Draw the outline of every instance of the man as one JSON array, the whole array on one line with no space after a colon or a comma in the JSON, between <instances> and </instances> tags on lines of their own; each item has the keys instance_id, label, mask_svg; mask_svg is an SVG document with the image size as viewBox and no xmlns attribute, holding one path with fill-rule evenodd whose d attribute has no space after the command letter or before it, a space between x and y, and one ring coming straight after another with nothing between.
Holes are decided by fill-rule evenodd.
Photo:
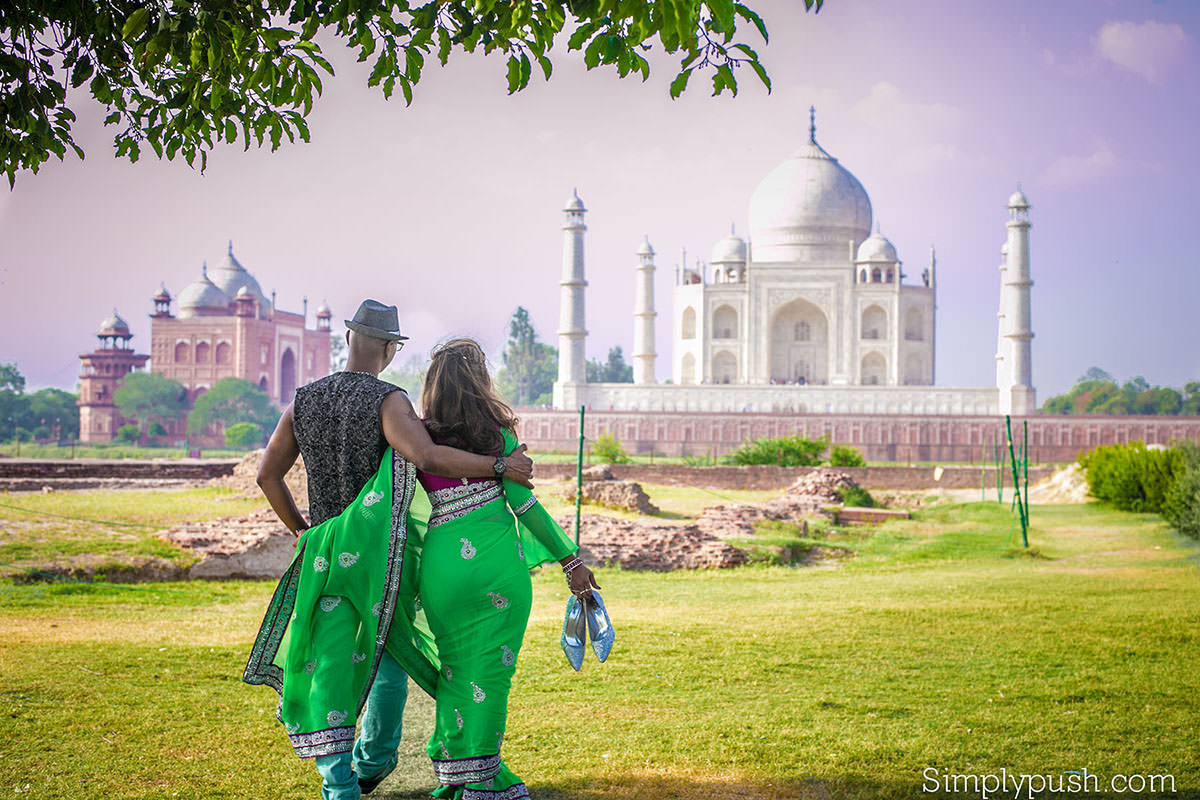
<instances>
[{"instance_id":1,"label":"man","mask_svg":"<svg viewBox=\"0 0 1200 800\"><path fill-rule=\"evenodd\" d=\"M500 475L530 486L532 463L522 447L504 459L474 454L434 444L404 391L376 377L389 365L407 337L400 335L397 309L369 299L363 302L352 320L346 320L349 355L345 370L300 388L271 437L258 474L258 484L283 523L295 534L338 516L352 504L377 471L388 446L419 469L447 477L488 477ZM346 736L353 736L353 719L345 720L339 740L304 749L293 735L298 754L315 756L325 800L353 800L375 788L395 767L409 676L386 650L377 658L378 668L370 687L360 735L351 752ZM300 455L307 469L310 523L302 517L283 478ZM353 635L354 617L340 616L345 604L334 613L319 615L313 635L326 641ZM315 668L314 682L345 680L343 666L324 673Z\"/></svg>"}]
</instances>

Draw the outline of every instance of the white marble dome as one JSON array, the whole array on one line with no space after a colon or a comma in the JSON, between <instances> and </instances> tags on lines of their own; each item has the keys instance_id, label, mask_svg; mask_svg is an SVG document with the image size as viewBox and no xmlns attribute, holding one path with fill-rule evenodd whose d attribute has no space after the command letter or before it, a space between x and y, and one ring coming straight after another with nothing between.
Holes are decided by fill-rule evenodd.
<instances>
[{"instance_id":1,"label":"white marble dome","mask_svg":"<svg viewBox=\"0 0 1200 800\"><path fill-rule=\"evenodd\" d=\"M179 311L179 316L184 318L200 315L213 315L217 313L227 313L230 300L229 296L216 286L210 278L205 267L200 277L185 287L180 293L177 300Z\"/></svg>"},{"instance_id":2,"label":"white marble dome","mask_svg":"<svg viewBox=\"0 0 1200 800\"><path fill-rule=\"evenodd\" d=\"M642 256L653 256L655 253L648 239L648 235L643 237L644 238L642 243L636 252L637 255Z\"/></svg>"},{"instance_id":3,"label":"white marble dome","mask_svg":"<svg viewBox=\"0 0 1200 800\"><path fill-rule=\"evenodd\" d=\"M884 262L893 263L899 261L895 248L887 238L876 232L862 242L858 249L856 258L856 262Z\"/></svg>"},{"instance_id":4,"label":"white marble dome","mask_svg":"<svg viewBox=\"0 0 1200 800\"><path fill-rule=\"evenodd\" d=\"M829 243L853 239L859 242L870 234L872 210L868 195L858 179L822 148L813 138L768 174L757 186L750 201L749 214L751 237L756 247L806 242Z\"/></svg>"},{"instance_id":5,"label":"white marble dome","mask_svg":"<svg viewBox=\"0 0 1200 800\"><path fill-rule=\"evenodd\" d=\"M564 206L564 211L586 211L586 209L583 202L579 196L577 190L573 190L572 195L569 197Z\"/></svg>"},{"instance_id":6,"label":"white marble dome","mask_svg":"<svg viewBox=\"0 0 1200 800\"><path fill-rule=\"evenodd\" d=\"M1029 208L1029 203L1026 197L1020 189L1019 189L1010 196L1008 203L1009 208Z\"/></svg>"},{"instance_id":7,"label":"white marble dome","mask_svg":"<svg viewBox=\"0 0 1200 800\"><path fill-rule=\"evenodd\" d=\"M730 235L717 242L712 251L710 262L714 264L727 264L731 263L744 264L747 259L747 247L746 242L731 231Z\"/></svg>"}]
</instances>

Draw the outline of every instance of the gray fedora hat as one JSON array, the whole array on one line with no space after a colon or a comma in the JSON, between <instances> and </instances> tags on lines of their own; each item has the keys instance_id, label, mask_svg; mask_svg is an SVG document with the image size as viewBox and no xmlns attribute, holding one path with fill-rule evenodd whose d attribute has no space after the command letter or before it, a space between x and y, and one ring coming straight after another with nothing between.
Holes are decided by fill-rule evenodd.
<instances>
[{"instance_id":1,"label":"gray fedora hat","mask_svg":"<svg viewBox=\"0 0 1200 800\"><path fill-rule=\"evenodd\" d=\"M389 306L372 299L367 299L361 303L352 320L345 320L346 327L351 330L370 337L392 341L402 341L410 338L400 334L398 319L398 314L396 306Z\"/></svg>"}]
</instances>

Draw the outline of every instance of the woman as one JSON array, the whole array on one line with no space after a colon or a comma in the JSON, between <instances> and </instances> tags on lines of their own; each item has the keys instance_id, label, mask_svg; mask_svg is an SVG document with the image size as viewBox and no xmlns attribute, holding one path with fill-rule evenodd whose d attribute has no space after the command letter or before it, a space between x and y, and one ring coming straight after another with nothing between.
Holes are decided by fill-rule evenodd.
<instances>
[{"instance_id":1,"label":"woman","mask_svg":"<svg viewBox=\"0 0 1200 800\"><path fill-rule=\"evenodd\" d=\"M494 478L452 480L418 472L417 477L430 496L431 512L422 547L418 598L435 641L440 670L435 691L436 707L435 728L427 749L441 785L432 796L465 800L508 800L530 796L521 780L509 770L500 757L507 714L507 698L531 608L532 594L529 568L555 559L562 564L571 591L582 598L598 587L590 570L575 557L577 548L526 487ZM458 337L435 349L425 380L420 406L433 441L482 454L505 456L518 445L513 431L518 420L493 389L483 350L473 340Z\"/></svg>"}]
</instances>

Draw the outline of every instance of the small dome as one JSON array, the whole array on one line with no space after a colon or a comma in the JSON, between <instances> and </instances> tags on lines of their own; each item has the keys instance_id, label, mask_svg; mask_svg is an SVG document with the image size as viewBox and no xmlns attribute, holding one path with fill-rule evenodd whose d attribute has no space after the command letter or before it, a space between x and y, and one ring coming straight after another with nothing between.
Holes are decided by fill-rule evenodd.
<instances>
[{"instance_id":1,"label":"small dome","mask_svg":"<svg viewBox=\"0 0 1200 800\"><path fill-rule=\"evenodd\" d=\"M648 236L644 236L643 242L639 247L637 251L637 255L644 256L653 256L655 252L648 240Z\"/></svg>"},{"instance_id":2,"label":"small dome","mask_svg":"<svg viewBox=\"0 0 1200 800\"><path fill-rule=\"evenodd\" d=\"M229 296L215 285L209 277L205 266L200 277L185 287L181 292L178 298L178 305L181 317L190 317L200 315L196 312L208 312L208 316L215 312L228 312Z\"/></svg>"},{"instance_id":3,"label":"small dome","mask_svg":"<svg viewBox=\"0 0 1200 800\"><path fill-rule=\"evenodd\" d=\"M160 288L152 299L155 301L170 301L171 297L164 284L160 284Z\"/></svg>"},{"instance_id":4,"label":"small dome","mask_svg":"<svg viewBox=\"0 0 1200 800\"><path fill-rule=\"evenodd\" d=\"M893 263L899 261L895 248L887 238L877 232L862 242L858 249L856 258L856 262L886 262Z\"/></svg>"},{"instance_id":5,"label":"small dome","mask_svg":"<svg viewBox=\"0 0 1200 800\"><path fill-rule=\"evenodd\" d=\"M724 264L733 263L744 264L747 259L747 249L746 242L731 231L730 235L717 242L714 246L710 260L711 264Z\"/></svg>"},{"instance_id":6,"label":"small dome","mask_svg":"<svg viewBox=\"0 0 1200 800\"><path fill-rule=\"evenodd\" d=\"M112 315L103 320L98 331L98 335L103 336L130 336L130 330L126 321L120 316L114 307Z\"/></svg>"},{"instance_id":7,"label":"small dome","mask_svg":"<svg viewBox=\"0 0 1200 800\"><path fill-rule=\"evenodd\" d=\"M249 297L253 298L253 294L252 294L247 286L243 286L237 291L236 296L238 298L245 297Z\"/></svg>"},{"instance_id":8,"label":"small dome","mask_svg":"<svg viewBox=\"0 0 1200 800\"><path fill-rule=\"evenodd\" d=\"M228 247L226 259L211 273L211 282L228 297L236 297L242 288L247 288L252 296L259 302L260 314L265 316L267 305L266 298L258 282L234 256L231 241Z\"/></svg>"},{"instance_id":9,"label":"small dome","mask_svg":"<svg viewBox=\"0 0 1200 800\"><path fill-rule=\"evenodd\" d=\"M318 307L315 314L319 317L332 317L332 311L325 301L323 301Z\"/></svg>"},{"instance_id":10,"label":"small dome","mask_svg":"<svg viewBox=\"0 0 1200 800\"><path fill-rule=\"evenodd\" d=\"M1008 208L1029 208L1030 206L1026 197L1019 187L1010 197L1008 201Z\"/></svg>"},{"instance_id":11,"label":"small dome","mask_svg":"<svg viewBox=\"0 0 1200 800\"><path fill-rule=\"evenodd\" d=\"M575 211L586 211L586 209L583 202L579 196L577 190L573 190L572 196L567 199L563 210L568 212Z\"/></svg>"}]
</instances>

